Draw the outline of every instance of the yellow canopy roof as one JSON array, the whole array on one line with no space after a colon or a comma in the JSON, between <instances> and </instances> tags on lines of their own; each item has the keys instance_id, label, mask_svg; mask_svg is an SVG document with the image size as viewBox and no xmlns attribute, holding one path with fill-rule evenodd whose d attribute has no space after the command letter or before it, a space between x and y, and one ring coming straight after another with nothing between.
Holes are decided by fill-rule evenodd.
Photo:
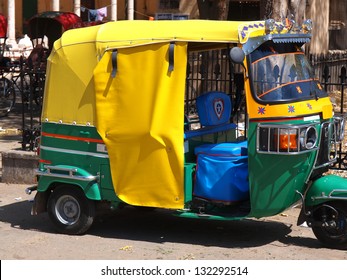
<instances>
[{"instance_id":1,"label":"yellow canopy roof","mask_svg":"<svg viewBox=\"0 0 347 280\"><path fill-rule=\"evenodd\" d=\"M263 22L242 22L199 20L183 20L181 21L117 21L91 27L69 30L64 33L60 39L55 42L54 47L48 60L47 76L45 92L45 98L42 118L57 122L89 124L94 125L95 119L95 94L93 76L94 69L106 51L112 49L120 49L176 41L188 42L188 48L195 48L209 48L210 44L227 43L245 43L248 37L258 36L264 34Z\"/></svg>"},{"instance_id":2,"label":"yellow canopy roof","mask_svg":"<svg viewBox=\"0 0 347 280\"><path fill-rule=\"evenodd\" d=\"M127 47L171 41L197 42L202 43L214 42L225 43L243 43L244 38L239 38L239 34L245 28L247 32L257 30L258 36L264 34L264 29L263 22L245 22L223 21L199 20L183 20L179 21L121 21L108 23L101 26L96 37L98 52L103 51L106 49Z\"/></svg>"}]
</instances>

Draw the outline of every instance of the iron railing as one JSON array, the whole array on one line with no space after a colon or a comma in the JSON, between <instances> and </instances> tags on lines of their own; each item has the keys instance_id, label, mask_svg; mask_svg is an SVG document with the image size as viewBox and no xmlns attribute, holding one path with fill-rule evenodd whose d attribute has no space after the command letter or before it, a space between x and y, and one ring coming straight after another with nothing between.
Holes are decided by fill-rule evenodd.
<instances>
[{"instance_id":1,"label":"iron railing","mask_svg":"<svg viewBox=\"0 0 347 280\"><path fill-rule=\"evenodd\" d=\"M311 56L310 57L311 62L314 67L316 77L318 77L323 85L326 92L328 92L334 107L334 112L342 114L347 112L347 105L345 99L346 85L347 77L346 73L347 57L347 51L330 51L327 55ZM347 170L347 141L346 136L337 148L337 160L335 164L331 166L331 169Z\"/></svg>"}]
</instances>

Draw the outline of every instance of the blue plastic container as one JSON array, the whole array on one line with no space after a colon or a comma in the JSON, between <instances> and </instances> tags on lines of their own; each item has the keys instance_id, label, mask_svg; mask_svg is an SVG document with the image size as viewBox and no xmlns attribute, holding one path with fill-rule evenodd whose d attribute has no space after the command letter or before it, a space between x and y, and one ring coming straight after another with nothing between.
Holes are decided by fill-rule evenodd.
<instances>
[{"instance_id":1,"label":"blue plastic container","mask_svg":"<svg viewBox=\"0 0 347 280\"><path fill-rule=\"evenodd\" d=\"M195 153L197 156L197 164L196 177L194 189L194 195L209 200L223 202L234 202L243 201L249 199L248 165L247 142L231 143L207 144L195 148Z\"/></svg>"}]
</instances>

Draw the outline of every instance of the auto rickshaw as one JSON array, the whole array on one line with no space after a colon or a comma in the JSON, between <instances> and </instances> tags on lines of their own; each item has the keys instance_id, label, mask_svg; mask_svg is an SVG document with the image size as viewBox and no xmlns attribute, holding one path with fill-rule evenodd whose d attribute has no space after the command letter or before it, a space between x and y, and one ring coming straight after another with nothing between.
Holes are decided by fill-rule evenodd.
<instances>
[{"instance_id":1,"label":"auto rickshaw","mask_svg":"<svg viewBox=\"0 0 347 280\"><path fill-rule=\"evenodd\" d=\"M51 11L47 11L35 15L29 19L28 23L29 31L29 37L34 41L34 45L41 44L47 44L45 48L52 49L55 41L60 38L63 33L67 30L71 29L76 24L82 22L81 18L77 15L73 13L69 12ZM44 42L44 37L47 36L48 42Z\"/></svg>"},{"instance_id":2,"label":"auto rickshaw","mask_svg":"<svg viewBox=\"0 0 347 280\"><path fill-rule=\"evenodd\" d=\"M72 12L50 11L46 11L35 15L28 20L29 36L33 42L34 48L27 59L26 63L27 69L31 76L34 92L35 103L42 104L43 87L45 80L45 75L47 59L55 41L60 38L64 32L71 29L85 27L85 26L101 24L103 22L82 22L82 20L79 16Z\"/></svg>"},{"instance_id":3,"label":"auto rickshaw","mask_svg":"<svg viewBox=\"0 0 347 280\"><path fill-rule=\"evenodd\" d=\"M337 248L347 248L347 179L326 173L335 159L336 144L344 138L344 117L335 115L328 95L316 78L303 50L303 45L311 40L311 21L305 21L302 26L288 26L270 19L265 21L241 22L202 20L170 21L122 21L106 23L102 25L67 31L56 41L49 57L43 106L39 164L37 185L27 188L27 194L37 190L31 214L47 212L57 231L67 234L83 234L90 228L101 204L115 210L124 205L170 209L180 217L205 219L234 220L274 216L297 204L302 203L298 224L306 222L312 229L316 237L326 246ZM230 65L222 68L230 73L230 81L238 83L239 98L233 97L233 92L218 89L205 92L192 101L196 109L195 123L191 122L192 117L185 112L189 53L220 50L223 55L228 56ZM245 117L242 124L235 121L234 115L236 102L245 98ZM236 69L244 73L235 80Z\"/></svg>"},{"instance_id":4,"label":"auto rickshaw","mask_svg":"<svg viewBox=\"0 0 347 280\"><path fill-rule=\"evenodd\" d=\"M26 61L26 70L30 75L30 81L33 92L33 99L38 106L42 104L43 89L45 81L45 76L47 59L55 41L60 38L63 33L67 30L74 28L74 25L82 22L81 18L77 15L71 12L50 11L46 11L35 15L28 20L28 34L33 43L33 49L30 53Z\"/></svg>"}]
</instances>

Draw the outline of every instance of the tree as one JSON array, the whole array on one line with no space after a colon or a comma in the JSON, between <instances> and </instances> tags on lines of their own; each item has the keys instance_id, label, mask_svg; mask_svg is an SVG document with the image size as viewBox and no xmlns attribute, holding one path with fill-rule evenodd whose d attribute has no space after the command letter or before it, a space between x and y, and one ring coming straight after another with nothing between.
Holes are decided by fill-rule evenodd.
<instances>
[{"instance_id":1,"label":"tree","mask_svg":"<svg viewBox=\"0 0 347 280\"><path fill-rule=\"evenodd\" d=\"M320 54L328 52L329 42L329 6L330 0L261 0L261 11L264 11L264 18L272 18L278 21L282 21L282 23L287 16L291 17L297 24L301 25L303 20L308 18L312 19L313 23L312 39L311 41L309 50L311 54Z\"/></svg>"},{"instance_id":2,"label":"tree","mask_svg":"<svg viewBox=\"0 0 347 280\"><path fill-rule=\"evenodd\" d=\"M327 54L329 47L329 12L330 0L312 0L310 10L310 17L313 21L312 39L310 45L310 54Z\"/></svg>"},{"instance_id":3,"label":"tree","mask_svg":"<svg viewBox=\"0 0 347 280\"><path fill-rule=\"evenodd\" d=\"M292 18L297 23L301 24L305 17L306 7L306 0L280 0L282 1L274 0L261 0L261 5L265 5L265 8L260 10L265 11L265 17L274 19L277 21L284 21L288 17Z\"/></svg>"},{"instance_id":4,"label":"tree","mask_svg":"<svg viewBox=\"0 0 347 280\"><path fill-rule=\"evenodd\" d=\"M200 15L200 19L223 20L227 20L229 5L229 0L197 0Z\"/></svg>"}]
</instances>

